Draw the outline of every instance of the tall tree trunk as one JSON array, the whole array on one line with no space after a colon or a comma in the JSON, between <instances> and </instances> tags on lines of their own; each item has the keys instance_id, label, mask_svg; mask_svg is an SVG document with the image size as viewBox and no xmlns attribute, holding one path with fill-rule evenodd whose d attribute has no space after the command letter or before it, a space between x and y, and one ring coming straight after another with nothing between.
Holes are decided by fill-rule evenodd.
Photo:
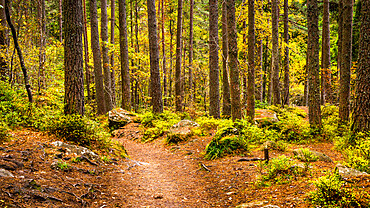
<instances>
[{"instance_id":1,"label":"tall tree trunk","mask_svg":"<svg viewBox=\"0 0 370 208\"><path fill-rule=\"evenodd\" d=\"M11 30L12 36L13 36L14 46L17 51L19 57L20 65L21 63L21 68L23 73L25 86L28 97L29 102L32 103L33 101L32 93L31 91L31 87L29 83L29 78L28 76L26 67L24 63L23 55L18 42L18 38L14 27L11 21L10 17L9 4L9 0L5 0L5 5L4 3L6 19L9 26Z\"/></svg>"},{"instance_id":2,"label":"tall tree trunk","mask_svg":"<svg viewBox=\"0 0 370 208\"><path fill-rule=\"evenodd\" d=\"M353 112L353 118L352 131L356 132L369 132L370 130L370 73L370 38L369 31L370 33L370 1L362 1L361 10L361 24L359 44L359 54L357 74L356 87L356 95Z\"/></svg>"},{"instance_id":3,"label":"tall tree trunk","mask_svg":"<svg viewBox=\"0 0 370 208\"><path fill-rule=\"evenodd\" d=\"M91 31L91 44L93 55L94 64L95 84L96 94L97 110L97 114L99 115L104 114L108 111L106 111L104 91L103 77L102 70L101 55L99 37L98 19L97 12L97 5L96 0L90 0L90 9Z\"/></svg>"},{"instance_id":4,"label":"tall tree trunk","mask_svg":"<svg viewBox=\"0 0 370 208\"><path fill-rule=\"evenodd\" d=\"M228 33L228 44L229 66L230 74L231 100L231 106L232 118L233 120L242 118L240 98L240 87L239 78L238 57L237 36L235 16L235 0L228 0L226 4L227 8L227 13L228 13L227 17L228 29L227 27Z\"/></svg>"},{"instance_id":5,"label":"tall tree trunk","mask_svg":"<svg viewBox=\"0 0 370 208\"><path fill-rule=\"evenodd\" d=\"M352 52L352 24L353 8L353 4L352 0L343 0L343 17L342 40L342 51L340 72L340 76L339 109L339 117L342 122L348 122L349 118L350 104L349 100L350 98L350 76L351 72Z\"/></svg>"},{"instance_id":6,"label":"tall tree trunk","mask_svg":"<svg viewBox=\"0 0 370 208\"><path fill-rule=\"evenodd\" d=\"M138 0L135 0L135 35L136 43L135 52L137 55L140 51L139 44L139 38L138 34L139 30L138 24L139 25L138 19L139 17L138 13L139 9L138 4ZM135 113L138 109L140 100L139 101L138 84L138 80L136 77L134 80L135 84L134 85L134 100L135 100L134 105ZM140 70L140 60L138 60L138 70Z\"/></svg>"},{"instance_id":7,"label":"tall tree trunk","mask_svg":"<svg viewBox=\"0 0 370 208\"><path fill-rule=\"evenodd\" d=\"M343 0L338 0L338 33L337 50L337 68L340 73L341 64L342 60L342 40L343 22ZM336 102L338 102L339 96L339 90L337 90L338 97L335 98Z\"/></svg>"},{"instance_id":8,"label":"tall tree trunk","mask_svg":"<svg viewBox=\"0 0 370 208\"><path fill-rule=\"evenodd\" d=\"M272 75L272 84L273 104L276 105L280 105L281 103L280 92L279 71L279 44L278 40L279 36L278 26L279 20L279 13L278 0L272 0L272 65L271 63L272 69L271 71Z\"/></svg>"},{"instance_id":9,"label":"tall tree trunk","mask_svg":"<svg viewBox=\"0 0 370 208\"><path fill-rule=\"evenodd\" d=\"M209 98L210 106L209 110L210 112L210 116L213 116L215 118L220 118L219 91L219 71L218 48L218 0L210 0L209 3L209 90L210 100Z\"/></svg>"},{"instance_id":10,"label":"tall tree trunk","mask_svg":"<svg viewBox=\"0 0 370 208\"><path fill-rule=\"evenodd\" d=\"M163 90L164 94L163 95L164 99L163 101L165 107L167 104L167 90L168 92L167 85L167 76L166 59L165 42L165 31L164 26L165 26L164 1L166 0L162 0L162 21L161 27L162 35L162 58L163 76Z\"/></svg>"},{"instance_id":11,"label":"tall tree trunk","mask_svg":"<svg viewBox=\"0 0 370 208\"><path fill-rule=\"evenodd\" d=\"M82 1L64 0L63 3L63 12L64 44L64 54L65 76L65 97L64 102L65 106L64 111L65 114L84 114L84 90L83 67L83 43L82 39L83 29L83 14Z\"/></svg>"},{"instance_id":12,"label":"tall tree trunk","mask_svg":"<svg viewBox=\"0 0 370 208\"><path fill-rule=\"evenodd\" d=\"M102 50L103 67L104 73L104 95L105 101L106 111L109 111L113 109L112 95L111 88L111 75L109 63L109 58L108 54L109 50L108 45L109 38L108 37L108 23L107 4L107 0L101 0L101 30Z\"/></svg>"},{"instance_id":13,"label":"tall tree trunk","mask_svg":"<svg viewBox=\"0 0 370 208\"><path fill-rule=\"evenodd\" d=\"M63 13L62 4L62 0L59 0L59 12L60 14L59 18L60 16L59 20L60 32L59 34L60 42L64 41L63 40L63 18L62 20Z\"/></svg>"},{"instance_id":14,"label":"tall tree trunk","mask_svg":"<svg viewBox=\"0 0 370 208\"><path fill-rule=\"evenodd\" d=\"M331 96L332 95L331 88L331 80L330 59L330 29L329 8L329 0L324 0L323 22L322 37L322 57L321 66L322 70L321 74L322 84L321 100L322 104L329 103L333 102L332 101Z\"/></svg>"},{"instance_id":15,"label":"tall tree trunk","mask_svg":"<svg viewBox=\"0 0 370 208\"><path fill-rule=\"evenodd\" d=\"M259 75L259 85L258 96L258 100L261 102L263 102L264 88L264 81L263 64L263 44L262 37L259 41L258 51L259 67L258 65Z\"/></svg>"},{"instance_id":16,"label":"tall tree trunk","mask_svg":"<svg viewBox=\"0 0 370 208\"><path fill-rule=\"evenodd\" d=\"M2 6L2 8L0 8L0 49L2 50L7 48L6 37L6 32L7 34L6 27L7 27L6 20L5 10ZM8 68L7 63L5 57L0 57L0 80L5 81L6 81L8 76L11 76L9 75L8 74ZM4 0L0 0L0 4L3 5L4 5Z\"/></svg>"},{"instance_id":17,"label":"tall tree trunk","mask_svg":"<svg viewBox=\"0 0 370 208\"><path fill-rule=\"evenodd\" d=\"M175 95L176 111L182 112L183 110L183 96L182 79L181 67L182 49L182 7L183 3L182 0L178 0L178 8L177 27L176 48L176 59L175 80Z\"/></svg>"},{"instance_id":18,"label":"tall tree trunk","mask_svg":"<svg viewBox=\"0 0 370 208\"><path fill-rule=\"evenodd\" d=\"M284 56L284 90L283 101L283 105L289 105L290 92L289 87L290 89L289 65L290 61L289 60L289 28L288 9L288 0L284 0L284 41L286 45L285 47Z\"/></svg>"},{"instance_id":19,"label":"tall tree trunk","mask_svg":"<svg viewBox=\"0 0 370 208\"><path fill-rule=\"evenodd\" d=\"M112 102L113 106L116 106L116 94L115 89L116 85L115 80L115 66L114 57L114 53L112 53L110 59L111 73L110 71L111 81L111 94ZM111 39L110 41L113 46L115 43L115 0L111 0Z\"/></svg>"},{"instance_id":20,"label":"tall tree trunk","mask_svg":"<svg viewBox=\"0 0 370 208\"><path fill-rule=\"evenodd\" d=\"M46 52L45 54L46 29L45 18L46 20L45 13L45 0L39 0L38 3L38 8L39 28L40 32L39 53L39 59L38 78L38 94L41 94L41 90L45 88L45 76L44 72L45 70L45 66Z\"/></svg>"},{"instance_id":21,"label":"tall tree trunk","mask_svg":"<svg viewBox=\"0 0 370 208\"><path fill-rule=\"evenodd\" d=\"M190 104L192 105L193 101L193 26L194 4L194 0L190 0L190 14L189 33L189 100Z\"/></svg>"},{"instance_id":22,"label":"tall tree trunk","mask_svg":"<svg viewBox=\"0 0 370 208\"><path fill-rule=\"evenodd\" d=\"M131 109L130 78L129 60L128 53L127 33L126 12L126 4L125 0L119 0L119 19L120 41L120 45L121 63L121 67L122 89L122 108L126 110L130 110Z\"/></svg>"},{"instance_id":23,"label":"tall tree trunk","mask_svg":"<svg viewBox=\"0 0 370 208\"><path fill-rule=\"evenodd\" d=\"M254 123L255 111L255 64L254 58L255 54L255 17L254 4L254 0L248 0L248 79L247 100L247 119L252 123Z\"/></svg>"},{"instance_id":24,"label":"tall tree trunk","mask_svg":"<svg viewBox=\"0 0 370 208\"><path fill-rule=\"evenodd\" d=\"M89 102L91 98L90 85L90 78L89 61L89 57L88 42L87 31L87 27L86 8L86 4L85 0L83 0L83 25L84 29L83 31L84 49L84 53L85 57L84 61L85 67L85 79L87 91L87 102Z\"/></svg>"},{"instance_id":25,"label":"tall tree trunk","mask_svg":"<svg viewBox=\"0 0 370 208\"><path fill-rule=\"evenodd\" d=\"M172 101L172 94L173 86L172 82L173 62L173 29L172 24L173 26L173 20L171 19L169 20L170 44L170 61L169 78L169 96L171 99ZM174 12L173 11L172 6L171 4L170 13Z\"/></svg>"},{"instance_id":26,"label":"tall tree trunk","mask_svg":"<svg viewBox=\"0 0 370 208\"><path fill-rule=\"evenodd\" d=\"M163 113L163 105L161 87L159 67L159 51L157 35L157 24L155 6L155 0L147 0L148 16L149 43L150 53L150 67L151 93L152 99L153 113Z\"/></svg>"},{"instance_id":27,"label":"tall tree trunk","mask_svg":"<svg viewBox=\"0 0 370 208\"><path fill-rule=\"evenodd\" d=\"M227 14L226 1L223 1L222 4L222 61L223 65L222 72L222 85L223 93L222 98L223 96L223 101L222 114L225 116L230 117L231 115L231 108L230 91L229 78L227 65L229 64L227 63L228 57L228 42L227 35L228 37L227 26Z\"/></svg>"},{"instance_id":28,"label":"tall tree trunk","mask_svg":"<svg viewBox=\"0 0 370 208\"><path fill-rule=\"evenodd\" d=\"M320 84L319 73L320 69L319 64L319 42L318 19L318 11L317 0L307 0L307 17L308 31L307 54L307 65L309 81L309 88L308 92L309 100L309 121L312 128L316 128L321 129L322 126L321 121L320 98Z\"/></svg>"}]
</instances>

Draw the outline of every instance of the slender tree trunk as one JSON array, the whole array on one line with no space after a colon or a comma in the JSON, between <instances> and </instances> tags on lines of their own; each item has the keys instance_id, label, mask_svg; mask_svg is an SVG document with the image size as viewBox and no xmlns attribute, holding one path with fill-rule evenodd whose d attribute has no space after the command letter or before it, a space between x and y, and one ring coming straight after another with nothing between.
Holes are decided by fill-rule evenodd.
<instances>
[{"instance_id":1,"label":"slender tree trunk","mask_svg":"<svg viewBox=\"0 0 370 208\"><path fill-rule=\"evenodd\" d=\"M39 0L38 3L38 8L39 28L40 32L39 53L39 59L38 78L38 94L41 95L41 90L45 88L45 73L44 75L45 67L45 61L46 57L45 50L46 33L45 14L45 0Z\"/></svg>"},{"instance_id":2,"label":"slender tree trunk","mask_svg":"<svg viewBox=\"0 0 370 208\"><path fill-rule=\"evenodd\" d=\"M279 44L278 40L279 36L278 27L279 19L279 13L278 0L272 0L272 65L271 63L272 69L272 84L273 100L273 104L276 105L280 105L281 103L280 92L279 71Z\"/></svg>"},{"instance_id":3,"label":"slender tree trunk","mask_svg":"<svg viewBox=\"0 0 370 208\"><path fill-rule=\"evenodd\" d=\"M228 62L228 43L227 34L228 36L227 27L227 14L226 1L223 1L222 4L222 61L223 65L222 72L223 77L222 77L223 101L222 114L225 116L230 117L231 115L231 106L230 93L230 89L228 71L227 64L228 66L227 60Z\"/></svg>"},{"instance_id":4,"label":"slender tree trunk","mask_svg":"<svg viewBox=\"0 0 370 208\"><path fill-rule=\"evenodd\" d=\"M169 78L169 97L172 98L172 94L173 86L172 82L173 62L173 31L172 24L173 22L171 18L169 22L170 42L170 61ZM174 12L173 11L172 7L171 5L170 13Z\"/></svg>"},{"instance_id":5,"label":"slender tree trunk","mask_svg":"<svg viewBox=\"0 0 370 208\"><path fill-rule=\"evenodd\" d=\"M109 63L109 58L108 54L109 50L108 45L109 38L108 37L108 23L107 4L107 0L101 0L101 30L102 50L103 67L104 73L104 95L105 101L106 111L109 111L113 109L112 95L111 88L111 75Z\"/></svg>"},{"instance_id":6,"label":"slender tree trunk","mask_svg":"<svg viewBox=\"0 0 370 208\"><path fill-rule=\"evenodd\" d=\"M161 87L159 67L159 51L157 35L157 24L155 6L155 0L147 0L148 16L149 43L150 53L150 71L151 89L152 103L153 109L153 113L163 113L163 105Z\"/></svg>"},{"instance_id":7,"label":"slender tree trunk","mask_svg":"<svg viewBox=\"0 0 370 208\"><path fill-rule=\"evenodd\" d=\"M59 37L60 35L59 39L60 37L60 42L64 41L63 40L63 26L62 22L63 24L63 20L62 18L63 14L61 13L63 13L62 6L62 0L59 0L59 10L60 16L59 20L60 32Z\"/></svg>"},{"instance_id":8,"label":"slender tree trunk","mask_svg":"<svg viewBox=\"0 0 370 208\"><path fill-rule=\"evenodd\" d=\"M126 4L125 0L119 0L119 18L120 40L120 45L121 63L121 67L122 89L122 108L126 110L130 110L131 109L130 78L129 60L128 53L127 33L126 12Z\"/></svg>"},{"instance_id":9,"label":"slender tree trunk","mask_svg":"<svg viewBox=\"0 0 370 208\"><path fill-rule=\"evenodd\" d=\"M307 14L308 32L307 55L307 63L309 82L309 94L308 92L309 99L308 104L309 102L309 121L312 128L316 128L321 129L322 126L321 121L320 98L320 84L319 73L320 69L319 64L319 42L318 19L318 11L317 0L307 0Z\"/></svg>"},{"instance_id":10,"label":"slender tree trunk","mask_svg":"<svg viewBox=\"0 0 370 208\"><path fill-rule=\"evenodd\" d=\"M97 5L96 0L90 0L90 8L91 30L91 45L93 54L94 64L95 84L96 94L97 110L97 114L99 115L104 114L108 111L106 111L104 91L103 77L102 70L101 55L99 37L98 19L97 12Z\"/></svg>"},{"instance_id":11,"label":"slender tree trunk","mask_svg":"<svg viewBox=\"0 0 370 208\"><path fill-rule=\"evenodd\" d=\"M139 9L138 4L138 0L136 0L135 3L135 35L136 43L135 52L137 55L140 51L139 44L139 39L138 35L139 29L138 24L139 26L138 17L139 17L138 14ZM135 81L134 88L134 101L135 99L134 105L135 111L137 111L139 106L139 101L140 103L138 89L139 88L138 83L138 79L136 78L133 80ZM138 70L140 70L140 60L138 60Z\"/></svg>"},{"instance_id":12,"label":"slender tree trunk","mask_svg":"<svg viewBox=\"0 0 370 208\"><path fill-rule=\"evenodd\" d=\"M338 33L337 50L337 66L339 73L341 69L342 55L342 40L343 22L343 0L338 0ZM335 98L336 102L338 102L339 98L339 88L337 91L338 97Z\"/></svg>"},{"instance_id":13,"label":"slender tree trunk","mask_svg":"<svg viewBox=\"0 0 370 208\"><path fill-rule=\"evenodd\" d=\"M0 8L0 49L2 49L2 50L7 48L6 37L6 32L7 34L6 27L7 27L6 20L5 10L4 8ZM7 63L5 57L0 57L0 80L5 81L7 80L8 74L8 68ZM0 0L0 5L4 5L4 0Z\"/></svg>"},{"instance_id":14,"label":"slender tree trunk","mask_svg":"<svg viewBox=\"0 0 370 208\"><path fill-rule=\"evenodd\" d=\"M9 0L5 0L5 5L4 3L6 19L9 27L10 27L13 38L14 44L15 49L16 49L18 54L21 67L23 73L25 86L28 97L29 102L32 103L33 101L32 93L31 91L31 87L29 83L29 78L28 76L26 67L24 63L23 55L18 42L18 38L14 27L12 23L10 18L9 5Z\"/></svg>"},{"instance_id":15,"label":"slender tree trunk","mask_svg":"<svg viewBox=\"0 0 370 208\"><path fill-rule=\"evenodd\" d=\"M264 88L264 81L263 64L263 44L262 37L259 41L258 53L259 55L259 67L258 65L260 81L259 90L259 96L258 100L261 102L263 102Z\"/></svg>"},{"instance_id":16,"label":"slender tree trunk","mask_svg":"<svg viewBox=\"0 0 370 208\"><path fill-rule=\"evenodd\" d=\"M209 3L209 90L210 100L209 98L210 106L210 116L213 116L215 118L220 118L219 93L219 72L218 49L218 0L210 0Z\"/></svg>"},{"instance_id":17,"label":"slender tree trunk","mask_svg":"<svg viewBox=\"0 0 370 208\"><path fill-rule=\"evenodd\" d=\"M342 57L340 71L340 81L339 104L339 117L342 122L348 122L349 118L350 106L349 98L350 100L350 77L351 73L352 51L352 22L353 8L353 4L352 0L343 0L343 17L342 40Z\"/></svg>"},{"instance_id":18,"label":"slender tree trunk","mask_svg":"<svg viewBox=\"0 0 370 208\"><path fill-rule=\"evenodd\" d=\"M322 104L329 103L333 102L332 101L331 95L332 97L331 87L331 80L330 59L330 30L329 9L329 0L324 0L323 22L322 37L322 62L321 60L322 68L321 66L322 70L321 76L322 80L322 93L321 91Z\"/></svg>"},{"instance_id":19,"label":"slender tree trunk","mask_svg":"<svg viewBox=\"0 0 370 208\"><path fill-rule=\"evenodd\" d=\"M163 73L163 89L164 95L163 93L164 101L163 99L164 105L165 106L167 106L167 90L168 92L167 85L167 76L166 59L165 42L165 31L164 26L165 26L164 1L166 0L162 0L162 20L161 28L162 32L162 57L163 63L162 61Z\"/></svg>"},{"instance_id":20,"label":"slender tree trunk","mask_svg":"<svg viewBox=\"0 0 370 208\"><path fill-rule=\"evenodd\" d=\"M255 110L255 63L254 59L255 53L255 17L254 4L254 0L248 0L248 74L247 105L247 120L254 124Z\"/></svg>"},{"instance_id":21,"label":"slender tree trunk","mask_svg":"<svg viewBox=\"0 0 370 208\"><path fill-rule=\"evenodd\" d=\"M116 94L115 89L116 85L115 80L115 66L114 57L114 53L112 53L110 59L111 73L110 71L111 81L111 94L112 102L113 106L116 106ZM115 0L111 0L111 39L110 41L113 46L115 43Z\"/></svg>"},{"instance_id":22,"label":"slender tree trunk","mask_svg":"<svg viewBox=\"0 0 370 208\"><path fill-rule=\"evenodd\" d=\"M194 0L190 0L190 14L189 33L189 100L190 104L192 105L193 101L193 26L194 4Z\"/></svg>"},{"instance_id":23,"label":"slender tree trunk","mask_svg":"<svg viewBox=\"0 0 370 208\"><path fill-rule=\"evenodd\" d=\"M230 74L231 98L231 111L233 120L240 119L242 118L240 98L240 88L239 77L238 58L237 35L235 17L235 0L228 0L226 4L227 8L227 13L228 13L227 17L228 29L227 27L228 33L228 44L229 66Z\"/></svg>"},{"instance_id":24,"label":"slender tree trunk","mask_svg":"<svg viewBox=\"0 0 370 208\"><path fill-rule=\"evenodd\" d=\"M183 111L183 98L182 77L181 71L182 45L182 7L183 3L182 0L178 0L178 7L177 28L176 49L176 60L175 81L175 95L176 111L181 112Z\"/></svg>"},{"instance_id":25,"label":"slender tree trunk","mask_svg":"<svg viewBox=\"0 0 370 208\"><path fill-rule=\"evenodd\" d=\"M290 61L289 60L289 28L288 9L288 0L284 0L284 41L286 45L285 47L284 56L284 90L283 101L283 105L289 105L290 92L289 87L290 89L289 65Z\"/></svg>"},{"instance_id":26,"label":"slender tree trunk","mask_svg":"<svg viewBox=\"0 0 370 208\"><path fill-rule=\"evenodd\" d=\"M84 53L85 57L84 61L85 67L85 79L87 91L87 101L88 103L91 99L90 84L90 78L89 61L89 57L88 42L87 31L87 27L86 8L86 4L85 0L83 0L83 20L84 26L83 24L84 29L83 31L84 49Z\"/></svg>"},{"instance_id":27,"label":"slender tree trunk","mask_svg":"<svg viewBox=\"0 0 370 208\"><path fill-rule=\"evenodd\" d=\"M361 24L359 46L359 54L357 74L356 87L356 96L354 105L352 131L356 133L359 132L369 132L370 130L370 73L370 38L369 31L370 33L370 1L362 1L361 10Z\"/></svg>"},{"instance_id":28,"label":"slender tree trunk","mask_svg":"<svg viewBox=\"0 0 370 208\"><path fill-rule=\"evenodd\" d=\"M65 106L64 111L65 114L84 114L84 95L83 62L83 42L82 38L83 30L83 14L82 1L64 0L63 3L63 12L64 44L64 54L65 76L65 97L64 102Z\"/></svg>"}]
</instances>

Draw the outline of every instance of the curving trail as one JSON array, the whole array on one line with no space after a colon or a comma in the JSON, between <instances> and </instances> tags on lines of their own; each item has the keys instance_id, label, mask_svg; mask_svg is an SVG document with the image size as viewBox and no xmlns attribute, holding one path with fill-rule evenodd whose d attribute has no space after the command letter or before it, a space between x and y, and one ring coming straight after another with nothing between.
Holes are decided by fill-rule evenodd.
<instances>
[{"instance_id":1,"label":"curving trail","mask_svg":"<svg viewBox=\"0 0 370 208\"><path fill-rule=\"evenodd\" d=\"M130 140L126 138L120 138L119 140L125 147L130 157L126 167L121 168L125 172L122 176L122 185L117 187L116 183L117 193L124 193L122 205L125 207L209 207L207 193L202 176L197 159L190 155L185 155L176 153L170 149L165 148L160 140L149 143L142 143Z\"/></svg>"}]
</instances>

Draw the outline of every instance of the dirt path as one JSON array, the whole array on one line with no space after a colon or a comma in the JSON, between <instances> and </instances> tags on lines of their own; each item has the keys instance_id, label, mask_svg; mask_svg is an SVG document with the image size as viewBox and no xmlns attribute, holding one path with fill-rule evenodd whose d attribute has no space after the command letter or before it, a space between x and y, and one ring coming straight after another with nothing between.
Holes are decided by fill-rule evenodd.
<instances>
[{"instance_id":1,"label":"dirt path","mask_svg":"<svg viewBox=\"0 0 370 208\"><path fill-rule=\"evenodd\" d=\"M142 143L130 140L126 138L122 138L118 140L123 143L130 157L128 165L125 169L125 175L123 178L123 185L117 188L119 193L127 193L124 197L123 207L209 207L207 193L203 185L203 180L199 165L195 159L189 155L185 156L177 154L172 150L164 147L161 141L155 141L151 143Z\"/></svg>"}]
</instances>

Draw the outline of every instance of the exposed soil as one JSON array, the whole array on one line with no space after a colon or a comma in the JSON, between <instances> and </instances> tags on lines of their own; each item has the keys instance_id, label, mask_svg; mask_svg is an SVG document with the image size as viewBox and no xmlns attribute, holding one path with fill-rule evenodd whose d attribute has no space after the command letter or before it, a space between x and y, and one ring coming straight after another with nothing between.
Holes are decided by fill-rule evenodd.
<instances>
[{"instance_id":1,"label":"exposed soil","mask_svg":"<svg viewBox=\"0 0 370 208\"><path fill-rule=\"evenodd\" d=\"M133 123L116 133L116 139L124 145L130 157L129 159L113 158L108 164L101 161L96 166L86 161L73 163L69 157L50 147L50 142L57 140L53 137L29 130L21 130L13 132L13 141L3 144L0 149L0 165L7 165L14 178L0 177L0 207L138 207L234 207L239 204L254 202L249 207L260 207L268 204L283 207L308 207L309 203L305 199L308 192L313 190L312 180L324 175L335 167L336 162L343 160L342 155L333 149L333 145L329 143L321 143L306 145L292 145L291 149L305 147L324 153L333 159L334 163L320 162L311 163L312 168L305 176L301 176L291 179L284 184L273 184L268 187L257 187L255 182L261 174L256 162L236 162L241 156L230 156L212 161L203 159L205 146L210 142L212 135L205 137L196 137L187 142L174 146L166 146L161 138L149 143L141 143L140 138L143 131L138 124ZM52 167L52 162L66 162L71 165L68 170ZM263 158L263 152L256 148L246 156ZM274 158L282 154L293 156L290 151L284 152L270 151L270 157ZM11 158L14 162L10 162L3 158Z\"/></svg>"}]
</instances>

